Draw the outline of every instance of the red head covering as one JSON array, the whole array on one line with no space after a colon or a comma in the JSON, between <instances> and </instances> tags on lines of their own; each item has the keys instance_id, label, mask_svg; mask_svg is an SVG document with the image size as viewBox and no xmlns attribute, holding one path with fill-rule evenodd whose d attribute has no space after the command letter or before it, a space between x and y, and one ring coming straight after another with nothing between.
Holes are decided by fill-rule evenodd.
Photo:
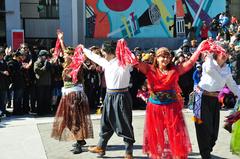
<instances>
[{"instance_id":1,"label":"red head covering","mask_svg":"<svg viewBox=\"0 0 240 159\"><path fill-rule=\"evenodd\" d=\"M123 39L119 39L121 40L118 40L116 48L116 55L119 62L119 65L124 67L125 65L130 64L134 65L138 63L137 59L133 53L131 52L127 46L127 44L125 40Z\"/></svg>"},{"instance_id":2,"label":"red head covering","mask_svg":"<svg viewBox=\"0 0 240 159\"><path fill-rule=\"evenodd\" d=\"M72 78L72 82L75 83L79 80L77 78L78 72L81 66L84 61L84 58L83 49L81 45L79 45L75 48L74 53L75 54L71 57L72 61L70 65L66 67L69 68L73 71L70 72L70 74Z\"/></svg>"},{"instance_id":3,"label":"red head covering","mask_svg":"<svg viewBox=\"0 0 240 159\"><path fill-rule=\"evenodd\" d=\"M198 50L199 49L201 51L207 51L211 53L218 54L227 54L225 49L216 42L214 40L210 39L203 41L199 46Z\"/></svg>"}]
</instances>

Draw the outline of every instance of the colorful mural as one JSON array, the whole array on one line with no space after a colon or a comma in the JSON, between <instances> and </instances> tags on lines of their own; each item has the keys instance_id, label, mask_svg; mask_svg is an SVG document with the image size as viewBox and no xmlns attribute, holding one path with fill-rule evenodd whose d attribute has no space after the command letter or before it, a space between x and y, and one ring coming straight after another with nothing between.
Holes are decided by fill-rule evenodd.
<instances>
[{"instance_id":1,"label":"colorful mural","mask_svg":"<svg viewBox=\"0 0 240 159\"><path fill-rule=\"evenodd\" d=\"M191 26L200 27L202 21L206 21L209 24L215 16L216 16L221 12L225 11L226 4L226 0L220 0L216 1L212 0L86 0L86 36L93 38L145 38L168 37L185 36L188 32Z\"/></svg>"}]
</instances>

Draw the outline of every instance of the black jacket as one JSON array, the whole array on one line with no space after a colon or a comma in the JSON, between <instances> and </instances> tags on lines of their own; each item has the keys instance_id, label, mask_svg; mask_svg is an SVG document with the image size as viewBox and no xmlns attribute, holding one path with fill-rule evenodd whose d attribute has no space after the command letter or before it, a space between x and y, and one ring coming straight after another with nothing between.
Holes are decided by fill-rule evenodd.
<instances>
[{"instance_id":1,"label":"black jacket","mask_svg":"<svg viewBox=\"0 0 240 159\"><path fill-rule=\"evenodd\" d=\"M5 71L8 71L8 67L6 62L3 60L4 61L0 61L0 91L8 90L9 85L10 83L9 76L8 76L2 73Z\"/></svg>"},{"instance_id":2,"label":"black jacket","mask_svg":"<svg viewBox=\"0 0 240 159\"><path fill-rule=\"evenodd\" d=\"M16 90L17 89L23 89L25 87L24 76L22 65L22 63L17 61L18 60L13 59L9 61L8 66L10 76L12 85L12 88Z\"/></svg>"}]
</instances>

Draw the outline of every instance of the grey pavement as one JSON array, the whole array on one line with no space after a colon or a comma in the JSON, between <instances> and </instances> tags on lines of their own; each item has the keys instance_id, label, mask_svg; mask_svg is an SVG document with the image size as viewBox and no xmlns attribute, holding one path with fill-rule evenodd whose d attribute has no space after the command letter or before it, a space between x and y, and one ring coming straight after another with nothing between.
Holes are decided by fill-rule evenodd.
<instances>
[{"instance_id":1,"label":"grey pavement","mask_svg":"<svg viewBox=\"0 0 240 159\"><path fill-rule=\"evenodd\" d=\"M71 151L73 142L60 142L51 138L50 137L51 130L53 119L53 117L37 117L37 118L27 115L29 116L22 116L6 118L0 122L0 159L97 159L96 155L86 151L80 154L73 155ZM212 153L213 158L220 159L235 159L240 158L230 153L230 144L231 134L222 128L223 124L224 116L228 115L230 111L221 111L221 115L219 137L217 142ZM144 126L145 110L133 110L133 124L136 142L134 146L134 155L135 159L147 159L147 156L142 153L142 146ZM124 144L122 138L118 137L114 134L110 140L108 144L109 145L107 149L105 158L118 159L123 158L124 154ZM200 159L198 147L196 139L194 124L191 119L193 114L185 109L183 111L189 132L193 150L189 157L193 159ZM87 146L83 148L86 150L88 145L89 146L97 144L100 124L100 120L101 115L97 115L93 114L91 117L93 122L94 130L94 139L87 139Z\"/></svg>"}]
</instances>

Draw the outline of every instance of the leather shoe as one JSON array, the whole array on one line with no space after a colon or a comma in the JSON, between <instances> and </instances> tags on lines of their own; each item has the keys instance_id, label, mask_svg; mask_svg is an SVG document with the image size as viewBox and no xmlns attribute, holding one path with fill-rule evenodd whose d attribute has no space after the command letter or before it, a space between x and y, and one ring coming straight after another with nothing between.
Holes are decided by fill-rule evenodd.
<instances>
[{"instance_id":1,"label":"leather shoe","mask_svg":"<svg viewBox=\"0 0 240 159\"><path fill-rule=\"evenodd\" d=\"M131 154L126 154L124 158L125 159L133 159L133 155Z\"/></svg>"},{"instance_id":2,"label":"leather shoe","mask_svg":"<svg viewBox=\"0 0 240 159\"><path fill-rule=\"evenodd\" d=\"M98 146L94 146L92 147L88 147L88 151L93 153L97 153L99 156L100 157L104 156L105 154L105 149L102 148Z\"/></svg>"},{"instance_id":3,"label":"leather shoe","mask_svg":"<svg viewBox=\"0 0 240 159\"><path fill-rule=\"evenodd\" d=\"M225 123L223 127L223 128L229 132L230 133L232 133L232 124L228 123Z\"/></svg>"},{"instance_id":4,"label":"leather shoe","mask_svg":"<svg viewBox=\"0 0 240 159\"><path fill-rule=\"evenodd\" d=\"M74 147L73 152L73 154L78 154L82 153L82 149L80 145L76 145L78 146Z\"/></svg>"}]
</instances>

